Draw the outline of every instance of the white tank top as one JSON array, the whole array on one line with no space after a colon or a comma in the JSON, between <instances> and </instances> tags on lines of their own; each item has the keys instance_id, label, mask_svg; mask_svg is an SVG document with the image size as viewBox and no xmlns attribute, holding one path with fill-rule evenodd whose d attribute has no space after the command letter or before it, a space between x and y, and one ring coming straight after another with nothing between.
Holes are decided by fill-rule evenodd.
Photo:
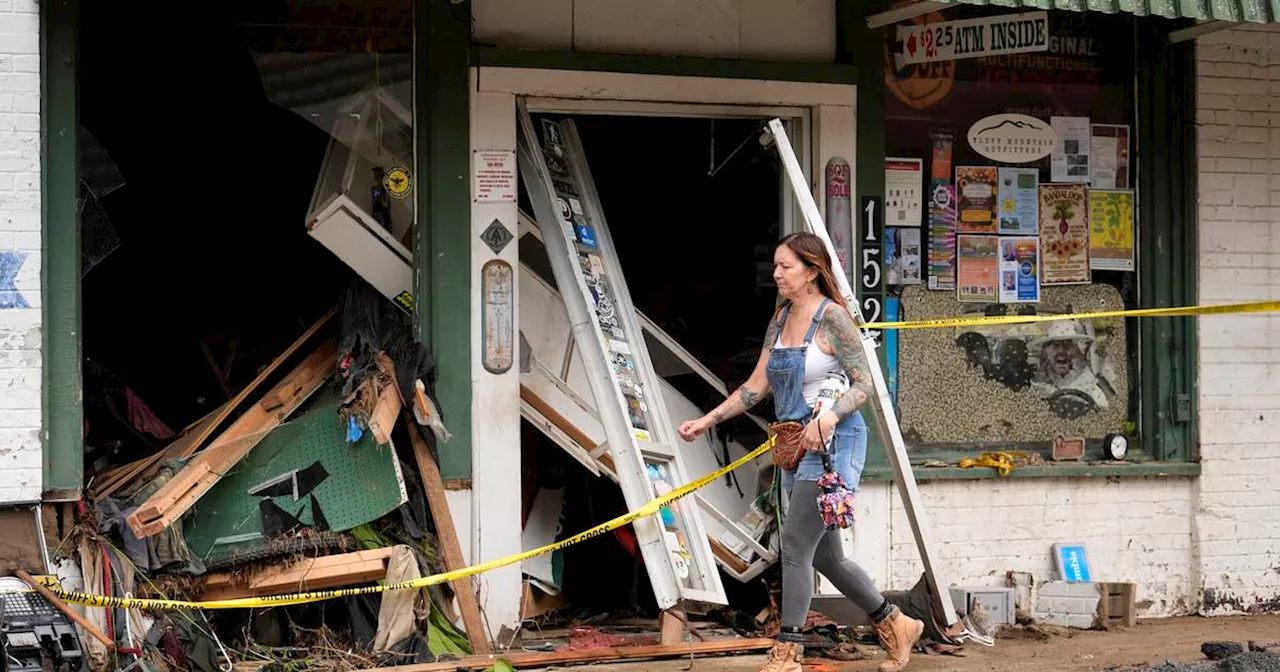
<instances>
[{"instance_id":1,"label":"white tank top","mask_svg":"<svg viewBox=\"0 0 1280 672\"><path fill-rule=\"evenodd\" d=\"M822 351L816 343L817 334L809 344L805 353L805 371L803 379L802 393L807 405L813 407L817 399L819 388L823 380L832 374L844 375L843 367L837 358ZM775 347L783 348L780 329ZM833 304L828 304L829 309Z\"/></svg>"}]
</instances>

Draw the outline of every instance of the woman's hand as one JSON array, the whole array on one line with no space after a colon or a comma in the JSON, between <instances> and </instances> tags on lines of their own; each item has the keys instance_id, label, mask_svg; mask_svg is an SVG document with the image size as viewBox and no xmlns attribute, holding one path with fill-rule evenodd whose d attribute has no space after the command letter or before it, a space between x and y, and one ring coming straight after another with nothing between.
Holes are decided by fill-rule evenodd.
<instances>
[{"instance_id":1,"label":"woman's hand","mask_svg":"<svg viewBox=\"0 0 1280 672\"><path fill-rule=\"evenodd\" d=\"M714 421L708 416L704 416L695 420L686 421L679 427L678 432L681 438L687 442L692 442L714 425Z\"/></svg>"},{"instance_id":2,"label":"woman's hand","mask_svg":"<svg viewBox=\"0 0 1280 672\"><path fill-rule=\"evenodd\" d=\"M829 440L833 435L835 426L838 420L833 412L825 411L815 420L810 422L806 425L801 438L801 445L805 450L820 453L826 451L826 443L824 439Z\"/></svg>"}]
</instances>

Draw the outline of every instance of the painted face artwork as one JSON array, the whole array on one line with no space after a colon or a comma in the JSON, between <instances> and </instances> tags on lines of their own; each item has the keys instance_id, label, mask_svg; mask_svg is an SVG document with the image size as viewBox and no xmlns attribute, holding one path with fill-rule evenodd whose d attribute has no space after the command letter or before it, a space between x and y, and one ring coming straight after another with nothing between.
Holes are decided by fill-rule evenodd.
<instances>
[{"instance_id":1,"label":"painted face artwork","mask_svg":"<svg viewBox=\"0 0 1280 672\"><path fill-rule=\"evenodd\" d=\"M787 245L780 245L775 249L773 278L778 287L779 293L788 298L794 297L803 291L807 285L815 280L818 274L816 270L806 266L796 254Z\"/></svg>"}]
</instances>

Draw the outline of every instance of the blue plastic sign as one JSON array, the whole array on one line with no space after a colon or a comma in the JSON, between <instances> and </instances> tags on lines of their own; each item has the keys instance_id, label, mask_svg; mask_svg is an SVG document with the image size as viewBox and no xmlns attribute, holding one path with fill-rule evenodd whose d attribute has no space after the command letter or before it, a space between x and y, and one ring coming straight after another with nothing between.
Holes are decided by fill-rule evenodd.
<instances>
[{"instance_id":1,"label":"blue plastic sign","mask_svg":"<svg viewBox=\"0 0 1280 672\"><path fill-rule=\"evenodd\" d=\"M1071 582L1088 582L1092 580L1085 547L1080 544L1055 544L1054 548L1059 572L1063 580Z\"/></svg>"}]
</instances>

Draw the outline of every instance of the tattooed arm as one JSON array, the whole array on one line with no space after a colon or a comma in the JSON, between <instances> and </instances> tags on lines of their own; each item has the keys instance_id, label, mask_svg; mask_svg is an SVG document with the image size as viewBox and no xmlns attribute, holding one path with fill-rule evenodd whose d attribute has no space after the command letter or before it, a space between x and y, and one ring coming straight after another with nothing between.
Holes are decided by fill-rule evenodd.
<instances>
[{"instance_id":1,"label":"tattooed arm","mask_svg":"<svg viewBox=\"0 0 1280 672\"><path fill-rule=\"evenodd\" d=\"M779 335L779 327L776 319L771 319L757 364L748 380L736 390L721 404L715 409L701 418L683 423L678 430L681 437L686 441L692 441L704 432L714 426L747 411L753 407L770 392L766 372L766 367L771 347Z\"/></svg>"},{"instance_id":2,"label":"tattooed arm","mask_svg":"<svg viewBox=\"0 0 1280 672\"><path fill-rule=\"evenodd\" d=\"M850 380L850 389L837 402L832 409L836 421L842 420L866 403L874 391L870 369L861 342L861 336L848 311L837 306L833 306L825 312L819 328L819 347L839 360Z\"/></svg>"}]
</instances>

